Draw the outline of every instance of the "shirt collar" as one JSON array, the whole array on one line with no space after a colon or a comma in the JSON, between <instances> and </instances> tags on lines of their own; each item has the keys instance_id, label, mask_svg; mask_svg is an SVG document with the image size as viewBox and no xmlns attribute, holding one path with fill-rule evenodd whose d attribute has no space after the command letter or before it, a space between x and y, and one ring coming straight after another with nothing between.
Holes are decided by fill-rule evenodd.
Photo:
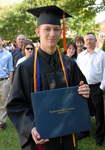
<instances>
[{"instance_id":1,"label":"shirt collar","mask_svg":"<svg viewBox=\"0 0 105 150\"><path fill-rule=\"evenodd\" d=\"M50 55L44 51L39 47L38 53L40 54L47 63L49 63L51 56L53 56L54 57L56 62L57 62L58 58L57 60L58 56L58 54L57 49L53 55Z\"/></svg>"},{"instance_id":2,"label":"shirt collar","mask_svg":"<svg viewBox=\"0 0 105 150\"><path fill-rule=\"evenodd\" d=\"M96 46L95 48L91 53L98 53L98 48ZM89 53L87 50L88 49L84 50L85 52L84 51L85 54Z\"/></svg>"}]
</instances>

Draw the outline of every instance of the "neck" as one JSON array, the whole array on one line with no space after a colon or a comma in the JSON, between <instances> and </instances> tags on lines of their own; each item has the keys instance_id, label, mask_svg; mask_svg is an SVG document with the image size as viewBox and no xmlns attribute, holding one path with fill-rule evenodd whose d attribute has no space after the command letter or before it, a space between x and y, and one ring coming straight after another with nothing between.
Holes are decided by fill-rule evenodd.
<instances>
[{"instance_id":1,"label":"neck","mask_svg":"<svg viewBox=\"0 0 105 150\"><path fill-rule=\"evenodd\" d=\"M18 48L22 49L22 46L18 46Z\"/></svg>"},{"instance_id":2,"label":"neck","mask_svg":"<svg viewBox=\"0 0 105 150\"><path fill-rule=\"evenodd\" d=\"M53 55L55 52L57 48L57 46L55 47L48 47L50 48L42 47L40 44L40 48L45 52L50 55Z\"/></svg>"},{"instance_id":3,"label":"neck","mask_svg":"<svg viewBox=\"0 0 105 150\"><path fill-rule=\"evenodd\" d=\"M77 55L83 51L84 50L78 49L77 50Z\"/></svg>"},{"instance_id":4,"label":"neck","mask_svg":"<svg viewBox=\"0 0 105 150\"><path fill-rule=\"evenodd\" d=\"M94 48L87 48L87 50L89 53L95 50L95 46Z\"/></svg>"}]
</instances>

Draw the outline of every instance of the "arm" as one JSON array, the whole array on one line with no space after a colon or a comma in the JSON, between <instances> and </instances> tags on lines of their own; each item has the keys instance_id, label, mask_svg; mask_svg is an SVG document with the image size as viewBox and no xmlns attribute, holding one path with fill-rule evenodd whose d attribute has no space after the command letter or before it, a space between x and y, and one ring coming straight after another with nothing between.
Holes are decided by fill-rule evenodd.
<instances>
[{"instance_id":1,"label":"arm","mask_svg":"<svg viewBox=\"0 0 105 150\"><path fill-rule=\"evenodd\" d=\"M17 129L19 136L21 144L22 147L28 143L29 143L30 140L28 139L32 138L31 135L31 131L35 126L34 117L32 108L31 99L31 95L30 95L32 88L32 80L27 70L27 69L22 66L20 66L16 68L16 70L13 81L12 86L11 92L8 100L7 109L8 116L15 127Z\"/></svg>"},{"instance_id":2,"label":"arm","mask_svg":"<svg viewBox=\"0 0 105 150\"><path fill-rule=\"evenodd\" d=\"M102 66L102 78L100 86L100 89L103 90L105 89L105 52L103 53Z\"/></svg>"},{"instance_id":3,"label":"arm","mask_svg":"<svg viewBox=\"0 0 105 150\"><path fill-rule=\"evenodd\" d=\"M80 85L78 89L79 95L80 93L83 97L88 98L89 98L90 90L89 86L88 85L85 77L81 71L76 63L75 63L71 66L73 67L69 67L71 68L72 82L73 86L76 85L80 84L78 85Z\"/></svg>"},{"instance_id":4,"label":"arm","mask_svg":"<svg viewBox=\"0 0 105 150\"><path fill-rule=\"evenodd\" d=\"M14 71L10 71L9 74L9 79L11 84L12 84L13 72Z\"/></svg>"},{"instance_id":5,"label":"arm","mask_svg":"<svg viewBox=\"0 0 105 150\"><path fill-rule=\"evenodd\" d=\"M9 76L10 83L12 84L13 74L14 69L13 68L13 61L11 53L9 55L8 64Z\"/></svg>"}]
</instances>

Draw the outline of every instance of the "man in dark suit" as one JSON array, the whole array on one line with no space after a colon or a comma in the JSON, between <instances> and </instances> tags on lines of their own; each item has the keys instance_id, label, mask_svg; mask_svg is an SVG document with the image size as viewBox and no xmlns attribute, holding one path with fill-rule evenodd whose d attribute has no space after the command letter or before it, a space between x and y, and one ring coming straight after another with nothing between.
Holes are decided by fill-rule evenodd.
<instances>
[{"instance_id":1,"label":"man in dark suit","mask_svg":"<svg viewBox=\"0 0 105 150\"><path fill-rule=\"evenodd\" d=\"M20 34L22 35L18 35L16 41L18 47L12 51L11 51L13 58L13 65L15 69L16 64L19 59L23 57L22 51L22 47L26 39L24 35Z\"/></svg>"}]
</instances>

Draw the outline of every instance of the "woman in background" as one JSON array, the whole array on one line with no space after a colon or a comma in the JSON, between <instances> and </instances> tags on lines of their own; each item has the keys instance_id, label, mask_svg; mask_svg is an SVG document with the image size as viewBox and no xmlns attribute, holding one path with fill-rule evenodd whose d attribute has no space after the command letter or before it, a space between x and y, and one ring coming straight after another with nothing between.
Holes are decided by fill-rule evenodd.
<instances>
[{"instance_id":1,"label":"woman in background","mask_svg":"<svg viewBox=\"0 0 105 150\"><path fill-rule=\"evenodd\" d=\"M77 47L77 55L84 50L84 39L81 35L77 35L76 37L75 35L74 41Z\"/></svg>"},{"instance_id":2,"label":"woman in background","mask_svg":"<svg viewBox=\"0 0 105 150\"><path fill-rule=\"evenodd\" d=\"M28 57L34 53L35 49L34 45L31 41L27 40L26 41L23 46L22 48L22 52L24 56L25 57L20 58L17 62L16 67L22 62L28 58Z\"/></svg>"},{"instance_id":3,"label":"woman in background","mask_svg":"<svg viewBox=\"0 0 105 150\"><path fill-rule=\"evenodd\" d=\"M64 51L64 55L65 54L69 57L73 58L75 61L77 58L77 47L75 43L71 41L70 40L67 44L67 51Z\"/></svg>"}]
</instances>

